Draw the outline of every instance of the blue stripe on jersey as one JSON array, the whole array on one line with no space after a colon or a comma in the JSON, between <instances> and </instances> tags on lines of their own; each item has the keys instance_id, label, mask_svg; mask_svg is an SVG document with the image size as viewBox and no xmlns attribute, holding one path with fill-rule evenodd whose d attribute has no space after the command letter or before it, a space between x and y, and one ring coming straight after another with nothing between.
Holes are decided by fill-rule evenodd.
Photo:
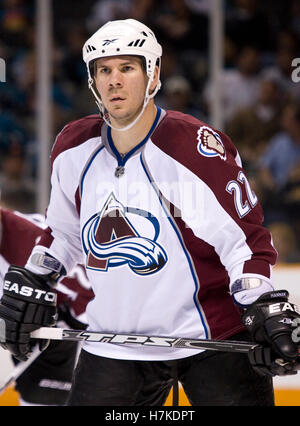
<instances>
[{"instance_id":1,"label":"blue stripe on jersey","mask_svg":"<svg viewBox=\"0 0 300 426\"><path fill-rule=\"evenodd\" d=\"M127 160L139 149L146 143L155 129L161 115L161 108L157 106L157 111L155 119L151 127L151 128L145 138L132 149L123 157L122 157L117 149L114 144L111 134L111 127L108 127L107 132L107 137L110 147L114 154L118 162L118 166L124 166Z\"/></svg>"},{"instance_id":2,"label":"blue stripe on jersey","mask_svg":"<svg viewBox=\"0 0 300 426\"><path fill-rule=\"evenodd\" d=\"M203 318L202 312L199 308L196 297L198 288L198 284L197 275L195 271L189 254L184 245L182 237L176 226L171 219L171 214L167 210L163 203L160 195L155 187L154 182L151 177L147 171L143 158L142 153L140 155L140 160L145 173L150 183L158 197L160 203L168 218L168 219L176 234L187 259L190 269L195 285L195 289L193 297L195 305L200 317L205 333L205 337L208 338L208 334L207 327Z\"/></svg>"},{"instance_id":3,"label":"blue stripe on jersey","mask_svg":"<svg viewBox=\"0 0 300 426\"><path fill-rule=\"evenodd\" d=\"M86 166L83 174L82 175L80 185L80 197L82 198L83 187L83 183L88 170L90 167L96 156L100 153L103 148L104 150L104 146L103 145L98 148L89 161Z\"/></svg>"}]
</instances>

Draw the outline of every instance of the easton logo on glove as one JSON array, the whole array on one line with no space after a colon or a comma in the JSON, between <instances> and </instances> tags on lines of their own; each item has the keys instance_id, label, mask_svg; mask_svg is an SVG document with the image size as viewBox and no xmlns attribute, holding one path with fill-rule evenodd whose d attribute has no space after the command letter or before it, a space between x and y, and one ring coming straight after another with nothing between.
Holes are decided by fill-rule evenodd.
<instances>
[{"instance_id":1,"label":"easton logo on glove","mask_svg":"<svg viewBox=\"0 0 300 426\"><path fill-rule=\"evenodd\" d=\"M289 295L287 291L277 291L275 292L268 292L262 295L251 305L247 309L242 317L245 328L249 331L254 342L262 344L278 357L282 358L286 362L298 362L299 355L297 343L294 338L298 336L298 327L295 331L293 328L300 319L297 306L289 302L288 297Z\"/></svg>"},{"instance_id":2,"label":"easton logo on glove","mask_svg":"<svg viewBox=\"0 0 300 426\"><path fill-rule=\"evenodd\" d=\"M288 310L299 313L299 311L297 305L292 304L288 302L281 302L269 305L269 313L271 314L283 312Z\"/></svg>"},{"instance_id":3,"label":"easton logo on glove","mask_svg":"<svg viewBox=\"0 0 300 426\"><path fill-rule=\"evenodd\" d=\"M47 291L23 285L19 285L18 283L13 283L9 280L5 280L3 288L7 291L11 293L19 294L19 295L30 298L33 298L37 300L43 300L46 302L56 302L56 297L57 297L56 293L52 292L47 292Z\"/></svg>"}]
</instances>

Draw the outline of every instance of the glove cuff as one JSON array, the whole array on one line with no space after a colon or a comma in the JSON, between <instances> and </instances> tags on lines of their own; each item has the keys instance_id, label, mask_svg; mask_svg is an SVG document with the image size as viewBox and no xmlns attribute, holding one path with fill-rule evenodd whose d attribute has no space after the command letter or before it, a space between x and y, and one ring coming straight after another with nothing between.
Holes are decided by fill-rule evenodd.
<instances>
[{"instance_id":1,"label":"glove cuff","mask_svg":"<svg viewBox=\"0 0 300 426\"><path fill-rule=\"evenodd\" d=\"M263 294L258 298L256 302L274 302L275 299L278 302L286 302L288 301L289 293L287 290L277 290L275 291L267 292Z\"/></svg>"}]
</instances>

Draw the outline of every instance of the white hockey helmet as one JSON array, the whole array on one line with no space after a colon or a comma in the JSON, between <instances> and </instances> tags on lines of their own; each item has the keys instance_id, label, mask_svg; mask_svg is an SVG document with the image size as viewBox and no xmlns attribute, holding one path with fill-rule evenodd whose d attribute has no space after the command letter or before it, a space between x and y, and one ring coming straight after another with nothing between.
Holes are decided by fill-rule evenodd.
<instances>
[{"instance_id":1,"label":"white hockey helmet","mask_svg":"<svg viewBox=\"0 0 300 426\"><path fill-rule=\"evenodd\" d=\"M130 125L118 130L126 130L134 125L143 112L150 99L154 97L162 85L159 79L155 89L150 95L149 89L154 77L155 66L157 65L160 71L162 48L157 41L153 32L144 24L134 19L109 21L93 34L86 42L83 47L83 58L87 67L89 87L94 95L101 114L107 123L112 127L105 117L105 109L100 96L95 87L94 74L94 61L100 58L121 55L132 55L144 57L145 62L146 72L149 79L145 93L144 104L140 114Z\"/></svg>"}]
</instances>

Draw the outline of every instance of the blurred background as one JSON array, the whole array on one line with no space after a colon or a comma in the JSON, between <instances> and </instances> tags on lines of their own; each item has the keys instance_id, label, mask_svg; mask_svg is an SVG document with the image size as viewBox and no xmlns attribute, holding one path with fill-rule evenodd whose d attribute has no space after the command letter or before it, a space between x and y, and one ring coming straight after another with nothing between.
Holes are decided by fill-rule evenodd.
<instances>
[{"instance_id":1,"label":"blurred background","mask_svg":"<svg viewBox=\"0 0 300 426\"><path fill-rule=\"evenodd\" d=\"M300 56L299 46L300 28L300 0L294 0L83 0L0 0L0 57L6 62L6 82L0 82L0 187L2 191L2 202L23 212L44 212L49 198L49 152L57 134L67 122L98 111L87 86L86 70L81 55L82 46L88 37L107 21L131 17L142 21L154 31L163 47L162 70L162 88L157 97L157 104L167 109L173 109L192 114L210 125L227 133L239 150L248 176L265 212L265 223L272 231L275 244L279 252L279 261L290 263L299 262L300 224L300 85L300 73L295 64Z\"/></svg>"},{"instance_id":2,"label":"blurred background","mask_svg":"<svg viewBox=\"0 0 300 426\"><path fill-rule=\"evenodd\" d=\"M24 213L44 212L49 200L49 155L56 136L68 122L98 112L87 85L86 69L81 56L82 47L87 38L108 20L134 18L143 22L153 30L163 47L162 70L162 88L156 99L157 104L166 109L173 109L191 114L215 128L226 132L238 148L249 180L264 209L265 216L264 223L272 232L274 243L279 255L278 259L279 267L274 268L275 288L288 288L295 303L300 302L299 276L300 272L300 11L300 0L77 0L0 0L0 67L5 60L5 82L0 68L0 179L1 203ZM287 379L275 378L277 405L300 405L300 380L297 375ZM11 367L7 353L0 353L2 377ZM8 400L0 400L0 405L18 405L17 394L6 394Z\"/></svg>"}]
</instances>

